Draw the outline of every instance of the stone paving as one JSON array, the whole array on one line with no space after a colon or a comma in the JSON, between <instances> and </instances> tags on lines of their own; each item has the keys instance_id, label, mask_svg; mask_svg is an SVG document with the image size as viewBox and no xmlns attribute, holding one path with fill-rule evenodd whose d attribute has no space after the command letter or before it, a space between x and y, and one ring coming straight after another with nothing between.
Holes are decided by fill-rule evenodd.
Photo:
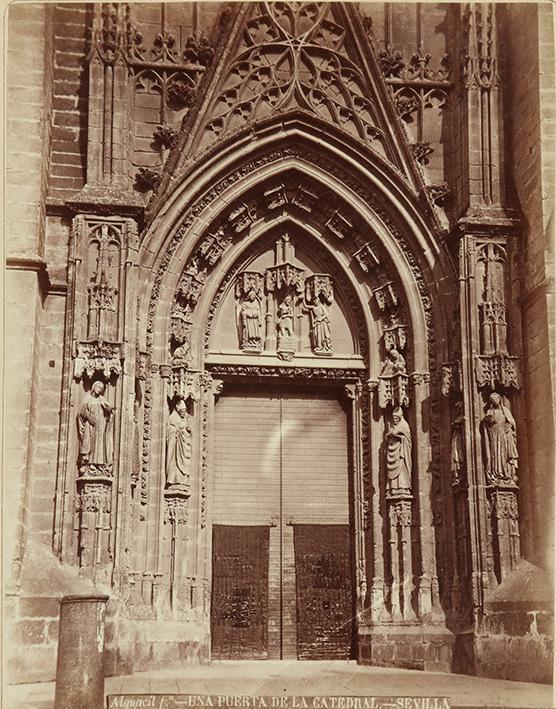
<instances>
[{"instance_id":1,"label":"stone paving","mask_svg":"<svg viewBox=\"0 0 556 709\"><path fill-rule=\"evenodd\" d=\"M505 707L515 709L519 707L535 708L554 707L552 686L547 685L473 677L468 675L448 674L363 666L350 662L328 662L254 661L250 662L214 662L209 665L186 666L179 669L163 669L130 675L107 678L105 684L106 694L131 693L231 694L238 695L290 695L416 696L449 696L453 707ZM52 683L13 686L8 688L4 709L53 709L55 685Z\"/></svg>"}]
</instances>

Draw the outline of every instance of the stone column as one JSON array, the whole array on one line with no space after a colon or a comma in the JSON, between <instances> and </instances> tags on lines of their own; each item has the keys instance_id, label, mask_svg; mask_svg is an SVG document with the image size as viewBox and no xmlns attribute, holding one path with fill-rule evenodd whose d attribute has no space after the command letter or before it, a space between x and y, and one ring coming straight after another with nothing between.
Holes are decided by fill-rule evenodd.
<instances>
[{"instance_id":1,"label":"stone column","mask_svg":"<svg viewBox=\"0 0 556 709\"><path fill-rule=\"evenodd\" d=\"M387 542L384 538L382 522L380 469L381 471L380 448L380 435L373 435L378 423L373 418L378 414L382 419L382 412L378 405L378 380L369 380L367 384L368 398L365 403L369 411L368 422L370 431L368 435L369 479L367 487L369 495L367 514L370 519L373 552L372 557L372 578L369 596L369 620L371 624L380 624L392 618L386 607L386 578L385 555Z\"/></svg>"},{"instance_id":2,"label":"stone column","mask_svg":"<svg viewBox=\"0 0 556 709\"><path fill-rule=\"evenodd\" d=\"M90 709L104 709L104 631L106 604L109 597L105 595L84 595L82 596L66 596L61 600L55 698L55 709L75 709L79 707Z\"/></svg>"},{"instance_id":3,"label":"stone column","mask_svg":"<svg viewBox=\"0 0 556 709\"><path fill-rule=\"evenodd\" d=\"M355 543L356 583L356 607L357 619L360 620L365 607L367 595L367 576L366 561L365 532L367 517L366 498L365 493L362 436L363 425L362 398L366 396L363 385L359 382L355 384L349 384L345 386L345 393L351 405L352 436L353 444L353 462Z\"/></svg>"}]
</instances>

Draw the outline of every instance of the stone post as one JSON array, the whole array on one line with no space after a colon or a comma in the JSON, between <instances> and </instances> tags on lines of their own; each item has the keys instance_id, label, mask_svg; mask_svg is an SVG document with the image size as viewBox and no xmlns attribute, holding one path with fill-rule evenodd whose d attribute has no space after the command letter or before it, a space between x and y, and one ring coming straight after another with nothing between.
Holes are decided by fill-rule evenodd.
<instances>
[{"instance_id":1,"label":"stone post","mask_svg":"<svg viewBox=\"0 0 556 709\"><path fill-rule=\"evenodd\" d=\"M63 597L61 601L55 697L55 709L102 709L104 705L104 631L106 603L109 597L105 595L76 595Z\"/></svg>"}]
</instances>

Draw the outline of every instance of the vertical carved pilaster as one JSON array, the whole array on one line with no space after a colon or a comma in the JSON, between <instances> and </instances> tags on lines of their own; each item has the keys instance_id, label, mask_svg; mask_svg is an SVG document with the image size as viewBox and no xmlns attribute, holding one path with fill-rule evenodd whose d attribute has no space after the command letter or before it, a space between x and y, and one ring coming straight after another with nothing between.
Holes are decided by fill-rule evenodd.
<instances>
[{"instance_id":1,"label":"vertical carved pilaster","mask_svg":"<svg viewBox=\"0 0 556 709\"><path fill-rule=\"evenodd\" d=\"M462 19L464 51L465 52L462 76L463 84L466 93L467 123L468 165L478 166L478 174L468 174L469 209L495 206L500 204L503 191L503 175L500 167L501 125L499 119L501 112L499 90L498 59L496 21L496 5L492 3L469 3L464 6Z\"/></svg>"},{"instance_id":2,"label":"vertical carved pilaster","mask_svg":"<svg viewBox=\"0 0 556 709\"><path fill-rule=\"evenodd\" d=\"M356 570L356 605L358 617L363 613L366 604L367 592L366 546L365 540L368 510L368 502L366 498L364 475L364 454L362 436L362 432L364 424L364 397L368 396L362 383L346 385L345 392L352 409L352 422L353 432L352 439L353 443L355 516L355 527L356 543L355 548Z\"/></svg>"},{"instance_id":3,"label":"vertical carved pilaster","mask_svg":"<svg viewBox=\"0 0 556 709\"><path fill-rule=\"evenodd\" d=\"M180 597L180 591L183 591L183 581L187 571L185 567L185 546L186 542L185 533L185 528L188 518L189 495L184 492L167 490L164 495L163 526L170 529L169 540L169 599L171 611L177 611L183 604L184 599Z\"/></svg>"},{"instance_id":4,"label":"vertical carved pilaster","mask_svg":"<svg viewBox=\"0 0 556 709\"><path fill-rule=\"evenodd\" d=\"M114 555L110 546L112 479L105 477L86 477L79 478L77 485L77 510L79 519L78 534L78 556L80 568L95 581L109 581L109 565Z\"/></svg>"},{"instance_id":5,"label":"vertical carved pilaster","mask_svg":"<svg viewBox=\"0 0 556 709\"><path fill-rule=\"evenodd\" d=\"M415 620L416 616L411 603L413 588L411 529L413 524L412 501L411 494L401 497L391 497L387 498L388 512L388 532L389 554L391 577L391 592L390 597L392 620Z\"/></svg>"},{"instance_id":6,"label":"vertical carved pilaster","mask_svg":"<svg viewBox=\"0 0 556 709\"><path fill-rule=\"evenodd\" d=\"M388 568L386 549L388 542L384 537L382 522L384 512L379 492L381 488L380 473L381 464L378 437L373 437L368 430L363 432L363 440L366 444L366 453L368 460L364 462L364 477L365 489L369 502L368 513L370 517L368 534L366 538L367 546L367 563L370 567L369 571L370 585L368 596L368 617L370 624L379 624L391 620L391 615L386 604L389 591L387 582ZM364 391L364 396L361 400L362 408L367 410L366 420L370 426L373 414L378 408L377 402L379 382L372 379L367 381Z\"/></svg>"},{"instance_id":7,"label":"vertical carved pilaster","mask_svg":"<svg viewBox=\"0 0 556 709\"><path fill-rule=\"evenodd\" d=\"M492 492L490 498L491 518L493 530L493 542L495 550L495 573L501 582L516 566L520 558L519 517L516 490L500 488Z\"/></svg>"},{"instance_id":8,"label":"vertical carved pilaster","mask_svg":"<svg viewBox=\"0 0 556 709\"><path fill-rule=\"evenodd\" d=\"M127 357L126 336L128 325L132 322L133 266L137 249L137 228L134 220L126 217L98 217L90 215L77 215L73 220L70 244L71 261L66 318L66 339L72 345L66 352L64 383L61 411L62 420L56 498L55 549L62 558L76 562L96 575L100 566L108 573L108 563L117 562L119 551L117 536L123 525L113 526L113 519L123 520L122 508L114 509L111 502L101 506L103 516L94 523L94 553L90 553L93 530L90 499L110 499L112 486L123 485L131 474L127 460L131 460L132 420L121 415L134 384L133 370L130 377L124 375L124 363ZM76 504L66 490L74 488ZM119 506L123 504L121 497L115 502ZM75 515L75 524L69 522Z\"/></svg>"},{"instance_id":9,"label":"vertical carved pilaster","mask_svg":"<svg viewBox=\"0 0 556 709\"><path fill-rule=\"evenodd\" d=\"M127 187L129 180L127 173L127 144L129 139L127 86L128 74L124 43L126 32L125 3L100 3L94 5L93 29L89 57L89 115L87 161L87 172L88 186L98 186Z\"/></svg>"},{"instance_id":10,"label":"vertical carved pilaster","mask_svg":"<svg viewBox=\"0 0 556 709\"><path fill-rule=\"evenodd\" d=\"M458 538L465 532L469 534L469 555L463 555L470 568L465 568L458 562L458 577L461 587L462 618L467 616L466 599L470 598L476 617L480 611L487 588L501 581L509 569L515 565L515 553L519 554L519 542L515 543L518 526L516 502L516 516L512 523L515 528L510 536L507 522L499 523L496 514L498 491L510 487L513 497L517 496L517 464L518 460L516 423L512 414L510 398L519 386L517 357L511 353L512 344L508 305L509 262L507 256L517 223L507 220L493 221L479 218L475 223L463 219L460 226L463 233L460 243L460 300L463 404L464 428L459 425L457 415L452 422L452 467L455 512ZM462 440L462 449L466 479L456 461ZM450 396L460 396L448 387L446 393ZM463 512L467 504L467 517Z\"/></svg>"}]
</instances>

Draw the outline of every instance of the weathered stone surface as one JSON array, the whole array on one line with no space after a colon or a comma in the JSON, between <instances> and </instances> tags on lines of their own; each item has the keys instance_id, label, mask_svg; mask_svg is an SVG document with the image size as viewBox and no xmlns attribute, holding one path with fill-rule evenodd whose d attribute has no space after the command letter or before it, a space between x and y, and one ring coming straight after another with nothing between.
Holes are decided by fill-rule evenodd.
<instances>
[{"instance_id":1,"label":"weathered stone surface","mask_svg":"<svg viewBox=\"0 0 556 709\"><path fill-rule=\"evenodd\" d=\"M113 598L107 610L106 672L119 673L209 660L212 623L230 621L230 633L246 627L245 606L230 594L214 604L212 524L253 525L250 503L276 543L268 552L269 609L257 595L271 640L283 629L285 653L296 654L296 617L318 607L319 623L331 608L331 584L313 580L306 603L296 586L295 527L304 524L346 526L352 643L360 663L546 680L551 663L552 582L549 576L553 509L553 256L549 245L554 175L554 78L550 7L441 4L404 8L364 5L373 20L374 45L356 4L338 3L315 6L238 3L221 15L220 3L166 6L133 4L14 5L9 12L6 218L8 224L6 448L5 503L10 516L8 614L16 639L10 668L16 681L53 679L61 595L106 592ZM270 404L231 435L221 404L229 394L243 397L239 424L254 400L281 402L274 430L256 438L270 416ZM284 413L298 393L315 408L310 417L300 404L290 423ZM348 451L333 473L326 466L339 451ZM329 400L345 419L339 436ZM216 449L228 435L234 444L229 456ZM269 463L275 441L280 441L280 462ZM295 477L288 479L288 456L295 457ZM340 515L340 488L347 491ZM275 51L290 57L277 64Z\"/></svg>"}]
</instances>

